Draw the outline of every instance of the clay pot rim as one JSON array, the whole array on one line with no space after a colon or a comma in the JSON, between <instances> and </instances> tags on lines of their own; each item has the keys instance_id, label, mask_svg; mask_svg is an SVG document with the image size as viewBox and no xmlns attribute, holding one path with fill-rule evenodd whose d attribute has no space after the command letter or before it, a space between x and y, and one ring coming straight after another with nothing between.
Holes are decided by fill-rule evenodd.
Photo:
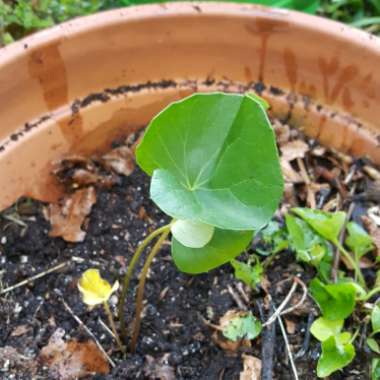
<instances>
[{"instance_id":1,"label":"clay pot rim","mask_svg":"<svg viewBox=\"0 0 380 380\"><path fill-rule=\"evenodd\" d=\"M363 49L369 50L373 53L375 49L380 54L380 38L361 30L342 23L318 16L291 10L276 8L272 8L256 4L252 4L220 2L174 2L172 3L148 4L114 9L76 18L35 33L0 49L0 66L8 64L22 56L27 48L56 42L74 35L81 35L110 26L124 23L126 19L130 22L154 18L175 17L182 15L201 17L205 15L235 17L246 16L248 12L252 11L259 17L261 12L263 16L273 16L277 14L282 17L286 14L291 23L304 29L316 31L322 35L333 37L346 42L350 45L356 45Z\"/></svg>"}]
</instances>

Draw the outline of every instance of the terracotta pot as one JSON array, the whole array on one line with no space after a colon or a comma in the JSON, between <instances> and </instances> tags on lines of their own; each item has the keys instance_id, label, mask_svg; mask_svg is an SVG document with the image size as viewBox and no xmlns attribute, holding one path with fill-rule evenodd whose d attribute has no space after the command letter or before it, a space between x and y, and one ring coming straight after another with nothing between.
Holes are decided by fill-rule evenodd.
<instances>
[{"instance_id":1,"label":"terracotta pot","mask_svg":"<svg viewBox=\"0 0 380 380\"><path fill-rule=\"evenodd\" d=\"M50 175L51 163L67 154L78 153L90 154L103 149L117 136L142 127L168 102L196 91L229 90L256 90L271 102L274 114L304 128L309 135L319 138L323 143L354 155L367 156L380 164L379 134L380 130L380 41L374 37L341 24L299 13L238 4L188 3L161 4L117 10L75 20L36 34L0 50L0 209L7 207L23 194L51 202L60 194Z\"/></svg>"}]
</instances>

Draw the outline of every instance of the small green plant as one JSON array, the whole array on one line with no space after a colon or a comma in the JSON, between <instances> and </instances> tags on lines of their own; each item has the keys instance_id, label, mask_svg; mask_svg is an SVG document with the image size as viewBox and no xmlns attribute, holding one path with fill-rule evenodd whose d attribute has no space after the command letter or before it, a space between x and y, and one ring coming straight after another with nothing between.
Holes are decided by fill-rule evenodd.
<instances>
[{"instance_id":1,"label":"small green plant","mask_svg":"<svg viewBox=\"0 0 380 380\"><path fill-rule=\"evenodd\" d=\"M262 328L261 322L250 312L240 315L236 316L229 321L228 325L222 330L223 336L232 341L236 341L244 339L251 340L255 339L261 332Z\"/></svg>"},{"instance_id":2,"label":"small green plant","mask_svg":"<svg viewBox=\"0 0 380 380\"><path fill-rule=\"evenodd\" d=\"M158 252L163 242L171 232L173 237L171 247L173 259L179 270L192 274L204 273L230 261L246 249L252 238L255 230L260 230L269 222L280 201L283 189L283 183L274 134L265 110L266 102L252 94L243 95L214 93L210 94L196 94L169 106L153 119L136 151L137 162L144 171L152 177L150 189L151 198L159 208L173 219L170 223L151 233L141 244L133 257L124 280L119 315L123 337L127 336L124 319L124 302L133 270L142 252L154 239L158 240L149 254L141 274L137 295L136 318L132 335L131 350L135 350L139 329L143 291L146 275L153 258Z\"/></svg>"},{"instance_id":3,"label":"small green plant","mask_svg":"<svg viewBox=\"0 0 380 380\"><path fill-rule=\"evenodd\" d=\"M114 288L101 279L98 272L86 272L79 285L86 304L103 304L120 348L130 339L130 351L135 352L140 328L145 282L152 262L171 233L171 253L175 264L179 270L193 275L210 271L226 263L231 263L236 278L255 290L261 283L267 269L278 254L287 249L294 251L298 262L315 267L316 277L309 283L309 291L323 313L312 325L311 332L321 343L322 353L318 362L317 373L319 377L325 377L349 364L355 357L354 342L360 327L355 331L344 331L345 322L355 313L371 320L372 332L367 340L368 347L375 353L380 352L376 337L380 330L380 308L367 302L380 291L380 281L369 291L360 267L360 259L374 248L372 240L363 228L352 222L347 223L345 212L330 213L306 208L295 208L285 216L285 227L271 220L282 196L283 184L274 134L266 113L267 103L253 94L238 95L234 94L212 93L208 94L196 94L168 106L151 121L136 151L137 164L151 177L150 190L151 199L171 220L148 235L136 249L123 280L118 308L121 336L119 340L107 301ZM230 340L255 339L263 329L289 310L285 303L263 324L248 312L231 320L222 332ZM140 274L137 291L135 319L131 333L127 331L124 316L130 281L142 253L150 249ZM334 249L340 253L347 268L355 273L352 277L346 271L340 271L337 276L332 276ZM262 241L246 263L236 259L250 244L255 234ZM378 361L372 360L373 380L380 370ZM292 292L301 280L295 278ZM346 240L341 239L344 228L346 232ZM369 317L368 304L372 310Z\"/></svg>"},{"instance_id":4,"label":"small green plant","mask_svg":"<svg viewBox=\"0 0 380 380\"><path fill-rule=\"evenodd\" d=\"M109 320L110 325L116 341L120 350L124 352L124 348L116 328L113 316L108 303L110 298L112 294L118 290L119 286L119 282L117 280L112 287L108 282L101 277L97 269L89 269L84 272L81 278L78 283L78 288L82 295L84 303L91 307L99 305L103 305L106 314Z\"/></svg>"}]
</instances>

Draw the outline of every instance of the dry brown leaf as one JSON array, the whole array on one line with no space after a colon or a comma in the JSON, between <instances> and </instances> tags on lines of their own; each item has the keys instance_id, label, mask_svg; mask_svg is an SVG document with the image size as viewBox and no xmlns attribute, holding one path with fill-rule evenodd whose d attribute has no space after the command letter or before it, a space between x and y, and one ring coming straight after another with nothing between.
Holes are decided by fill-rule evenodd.
<instances>
[{"instance_id":1,"label":"dry brown leaf","mask_svg":"<svg viewBox=\"0 0 380 380\"><path fill-rule=\"evenodd\" d=\"M76 188L91 185L97 185L105 187L110 187L117 183L117 177L112 173L107 173L101 172L100 168L89 158L74 155L67 157L55 165L54 173L60 181L71 188Z\"/></svg>"},{"instance_id":2,"label":"dry brown leaf","mask_svg":"<svg viewBox=\"0 0 380 380\"><path fill-rule=\"evenodd\" d=\"M27 325L19 325L12 331L11 336L16 337L21 336L28 332L28 331L32 328Z\"/></svg>"},{"instance_id":3,"label":"dry brown leaf","mask_svg":"<svg viewBox=\"0 0 380 380\"><path fill-rule=\"evenodd\" d=\"M296 324L292 321L288 319L284 318L287 333L291 335L295 333L296 329Z\"/></svg>"},{"instance_id":4,"label":"dry brown leaf","mask_svg":"<svg viewBox=\"0 0 380 380\"><path fill-rule=\"evenodd\" d=\"M304 158L306 153L309 149L309 147L304 141L297 139L299 140L295 140L288 142L282 146L281 147L281 158L289 162L294 160L298 158Z\"/></svg>"},{"instance_id":5,"label":"dry brown leaf","mask_svg":"<svg viewBox=\"0 0 380 380\"><path fill-rule=\"evenodd\" d=\"M281 146L285 144L289 141L290 137L290 129L289 125L281 123L279 120L275 119L273 121L273 127L276 135L276 139L277 143Z\"/></svg>"},{"instance_id":6,"label":"dry brown leaf","mask_svg":"<svg viewBox=\"0 0 380 380\"><path fill-rule=\"evenodd\" d=\"M90 187L82 189L76 191L72 194L64 198L61 205L54 204L49 205L47 216L52 226L49 236L56 237L61 237L65 240L71 242L80 242L84 240L86 233L81 228L82 225L86 217L91 211L92 207L96 202L96 193L94 187Z\"/></svg>"},{"instance_id":7,"label":"dry brown leaf","mask_svg":"<svg viewBox=\"0 0 380 380\"><path fill-rule=\"evenodd\" d=\"M175 380L175 375L174 368L168 365L168 360L169 354L165 354L162 358L158 359L153 357L149 355L146 356L146 363L144 367L144 372L145 376L149 379L156 380Z\"/></svg>"},{"instance_id":8,"label":"dry brown leaf","mask_svg":"<svg viewBox=\"0 0 380 380\"><path fill-rule=\"evenodd\" d=\"M90 171L85 169L77 168L73 173L71 178L74 183L80 186L99 185L105 187L110 187L117 183L117 178L113 175L103 175L98 173L98 171Z\"/></svg>"},{"instance_id":9,"label":"dry brown leaf","mask_svg":"<svg viewBox=\"0 0 380 380\"><path fill-rule=\"evenodd\" d=\"M242 355L243 359L243 370L240 374L239 380L260 380L261 378L261 370L262 364L261 360L253 356L252 356L244 354Z\"/></svg>"},{"instance_id":10,"label":"dry brown leaf","mask_svg":"<svg viewBox=\"0 0 380 380\"><path fill-rule=\"evenodd\" d=\"M109 374L109 366L107 361L99 349L94 342L90 340L86 342L79 342L73 339L66 342L63 338L65 334L64 329L57 329L50 338L48 344L41 349L40 356L41 362L49 367L49 375L55 379L64 380L72 380L77 379L94 374Z\"/></svg>"},{"instance_id":11,"label":"dry brown leaf","mask_svg":"<svg viewBox=\"0 0 380 380\"><path fill-rule=\"evenodd\" d=\"M282 171L285 181L285 182L295 184L299 183L303 183L303 179L301 175L293 169L293 168L289 162L281 157L280 162Z\"/></svg>"},{"instance_id":12,"label":"dry brown leaf","mask_svg":"<svg viewBox=\"0 0 380 380\"><path fill-rule=\"evenodd\" d=\"M117 147L102 157L101 161L106 168L111 169L117 173L122 175L129 176L133 171L135 167L135 160L133 152L129 147L125 146Z\"/></svg>"}]
</instances>

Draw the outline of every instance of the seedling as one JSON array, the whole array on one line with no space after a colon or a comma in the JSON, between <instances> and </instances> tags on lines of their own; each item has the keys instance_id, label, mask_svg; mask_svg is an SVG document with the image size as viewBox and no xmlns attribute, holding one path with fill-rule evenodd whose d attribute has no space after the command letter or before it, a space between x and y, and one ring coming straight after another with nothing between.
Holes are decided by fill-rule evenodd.
<instances>
[{"instance_id":1,"label":"seedling","mask_svg":"<svg viewBox=\"0 0 380 380\"><path fill-rule=\"evenodd\" d=\"M103 305L105 312L106 313L115 338L119 348L123 352L124 348L117 332L113 316L109 306L108 302L112 294L118 290L119 286L119 282L117 280L112 287L108 281L104 280L100 275L98 269L88 269L83 273L81 278L78 283L78 288L82 295L83 301L86 304L91 307L99 305Z\"/></svg>"},{"instance_id":2,"label":"seedling","mask_svg":"<svg viewBox=\"0 0 380 380\"><path fill-rule=\"evenodd\" d=\"M227 326L225 326L222 332L224 336L228 339L232 341L236 341L244 339L251 340L255 339L260 333L262 329L262 325L260 321L250 312L248 313L244 313L241 315L236 316L230 320Z\"/></svg>"},{"instance_id":3,"label":"seedling","mask_svg":"<svg viewBox=\"0 0 380 380\"><path fill-rule=\"evenodd\" d=\"M149 254L141 273L137 294L135 323L131 341L131 351L135 350L140 324L140 318L145 280L150 264L171 231L172 233L171 248L173 259L178 269L186 273L195 274L206 272L230 261L246 249L255 232L264 227L270 220L279 203L283 189L283 183L274 134L265 110L268 104L253 94L242 95L234 94L213 93L209 94L196 94L172 104L155 117L149 125L136 151L137 164L151 177L150 194L152 199L160 209L172 218L171 222L148 235L136 250L124 279L119 309L122 337L127 337L124 315L125 300L134 268L142 253L154 239L158 239Z\"/></svg>"}]
</instances>

